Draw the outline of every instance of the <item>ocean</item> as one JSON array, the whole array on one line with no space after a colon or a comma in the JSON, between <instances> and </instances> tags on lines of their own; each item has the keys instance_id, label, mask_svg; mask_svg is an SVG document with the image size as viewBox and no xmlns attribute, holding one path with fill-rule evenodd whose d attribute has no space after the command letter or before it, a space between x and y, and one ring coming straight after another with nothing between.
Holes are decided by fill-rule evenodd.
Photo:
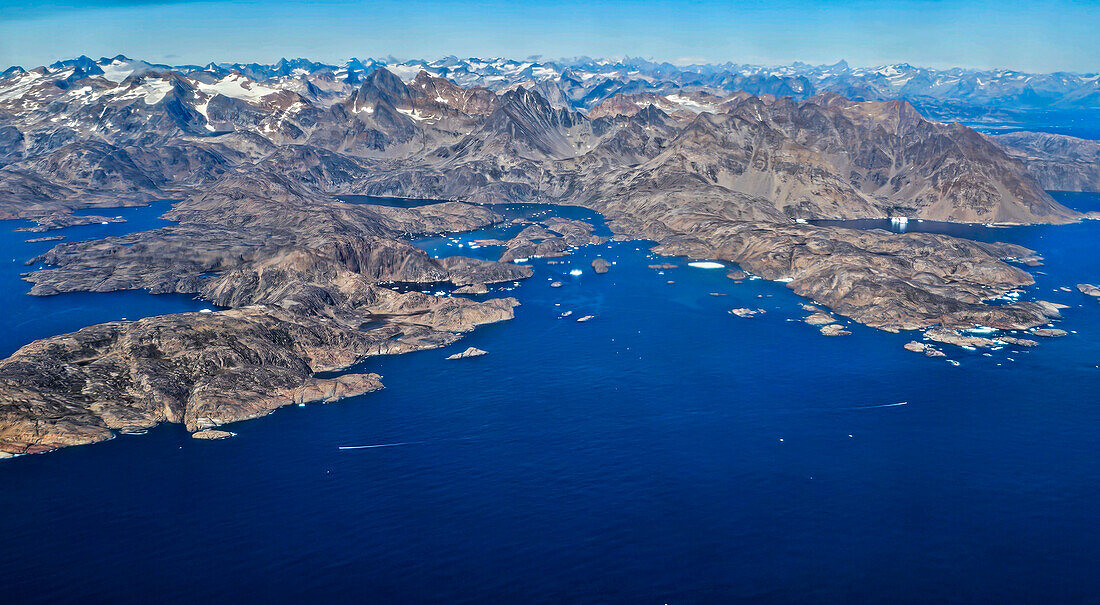
<instances>
[{"instance_id":1,"label":"ocean","mask_svg":"<svg viewBox=\"0 0 1100 605\"><path fill-rule=\"evenodd\" d=\"M333 403L283 408L264 418L232 425L237 437L215 442L193 441L180 425L164 425L141 435L0 462L1 591L5 602L276 601L670 603L750 601L1002 602L1090 600L1100 593L1094 561L1100 556L1100 458L1095 451L1100 432L1100 303L1075 291L1076 282L1100 283L1100 223L1007 228L910 222L907 229L946 229L971 238L1019 242L1047 259L1024 296L1069 304L1057 326L1072 332L1031 350L1008 347L989 356L944 345L957 366L903 350L913 333L891 334L850 324L851 336L828 338L802 322L801 300L779 282L728 280L724 272L651 255L644 241L583 247L557 264L533 258L534 278L493 289L521 300L514 320L483 327L445 349L369 359L357 368L381 373L386 390ZM54 243L26 244L21 221L0 222L0 241L14 260L4 264L0 300L7 316L0 337L5 356L31 340L101 321L210 307L201 300L139 292L28 297L22 264ZM48 232L82 238L158 226L166 202L143 208L93 212L127 217L129 222ZM416 242L434 255L467 254L494 259L500 249L468 247L475 238L508 236L512 226ZM1077 210L1100 210L1100 194L1053 194ZM500 207L514 216L546 211L598 219L585 209ZM445 357L473 345L487 356L448 362ZM608 274L595 275L589 263L599 255L615 263ZM733 307L764 308L767 313L747 319L728 314ZM646 266L666 261L679 267L661 271Z\"/></svg>"}]
</instances>

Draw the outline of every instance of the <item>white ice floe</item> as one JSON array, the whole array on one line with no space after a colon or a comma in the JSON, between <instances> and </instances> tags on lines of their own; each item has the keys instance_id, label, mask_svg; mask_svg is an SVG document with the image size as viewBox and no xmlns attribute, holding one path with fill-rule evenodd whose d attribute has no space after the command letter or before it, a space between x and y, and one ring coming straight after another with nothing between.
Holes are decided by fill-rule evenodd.
<instances>
[{"instance_id":1,"label":"white ice floe","mask_svg":"<svg viewBox=\"0 0 1100 605\"><path fill-rule=\"evenodd\" d=\"M708 261L697 261L693 262L689 262L688 266L696 268L705 269L721 269L726 268L724 264L718 262Z\"/></svg>"},{"instance_id":2,"label":"white ice floe","mask_svg":"<svg viewBox=\"0 0 1100 605\"><path fill-rule=\"evenodd\" d=\"M578 276L582 275L583 271L579 269L573 269L568 273L572 276Z\"/></svg>"}]
</instances>

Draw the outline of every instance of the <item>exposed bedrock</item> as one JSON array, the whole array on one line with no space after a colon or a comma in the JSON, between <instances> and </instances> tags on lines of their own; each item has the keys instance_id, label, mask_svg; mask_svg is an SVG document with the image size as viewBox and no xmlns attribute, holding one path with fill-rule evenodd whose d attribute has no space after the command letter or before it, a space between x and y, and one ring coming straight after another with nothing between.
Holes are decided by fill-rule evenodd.
<instances>
[{"instance_id":1,"label":"exposed bedrock","mask_svg":"<svg viewBox=\"0 0 1100 605\"><path fill-rule=\"evenodd\" d=\"M475 302L460 298L439 298L416 293L400 294L372 286L364 286L364 301L328 314L304 314L271 305L255 305L213 313L185 313L94 325L72 333L29 343L0 364L0 451L16 454L36 452L109 439L115 431L141 430L163 422L181 423L191 432L259 416L281 406L314 401L330 401L383 388L379 375L357 373L319 379L315 373L341 370L368 356L400 353L446 345L477 325L510 319L517 301L509 298Z\"/></svg>"},{"instance_id":2,"label":"exposed bedrock","mask_svg":"<svg viewBox=\"0 0 1100 605\"><path fill-rule=\"evenodd\" d=\"M800 295L822 303L834 311L866 325L891 331L925 328L930 326L967 327L977 324L1006 329L1026 329L1046 322L1058 315L1057 310L1040 302L1019 302L992 306L982 301L997 298L1014 289L1035 283L1028 273L1004 261L1032 258L1034 252L1012 244L991 244L932 234L903 234L801 225L768 225L722 222L695 231L700 235L666 232L660 235L655 251L662 254L731 260L767 279L789 281L788 287Z\"/></svg>"}]
</instances>

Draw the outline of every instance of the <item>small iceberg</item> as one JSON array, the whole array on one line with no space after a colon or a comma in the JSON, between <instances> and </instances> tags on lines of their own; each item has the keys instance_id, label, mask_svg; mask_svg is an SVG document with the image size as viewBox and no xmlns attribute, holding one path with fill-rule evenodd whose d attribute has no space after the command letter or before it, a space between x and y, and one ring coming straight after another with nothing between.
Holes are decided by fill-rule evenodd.
<instances>
[{"instance_id":1,"label":"small iceberg","mask_svg":"<svg viewBox=\"0 0 1100 605\"><path fill-rule=\"evenodd\" d=\"M689 262L688 266L696 268L705 269L721 269L726 268L724 264L718 262L708 261L698 261L694 262Z\"/></svg>"},{"instance_id":2,"label":"small iceberg","mask_svg":"<svg viewBox=\"0 0 1100 605\"><path fill-rule=\"evenodd\" d=\"M579 269L574 269L569 272L569 275L574 276L578 276L582 275L583 271Z\"/></svg>"}]
</instances>

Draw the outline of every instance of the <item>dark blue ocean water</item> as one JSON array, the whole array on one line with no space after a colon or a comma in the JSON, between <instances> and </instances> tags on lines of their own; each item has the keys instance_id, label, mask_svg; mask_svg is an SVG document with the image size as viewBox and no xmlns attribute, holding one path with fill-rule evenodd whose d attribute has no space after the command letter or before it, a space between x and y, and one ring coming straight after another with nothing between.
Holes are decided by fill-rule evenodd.
<instances>
[{"instance_id":1,"label":"dark blue ocean water","mask_svg":"<svg viewBox=\"0 0 1100 605\"><path fill-rule=\"evenodd\" d=\"M946 347L959 367L902 350L912 334L893 335L852 325L852 336L828 339L800 321L799 299L778 282L727 280L724 271L681 267L660 273L646 266L657 261L637 241L583 248L557 265L535 259L535 276L506 293L523 301L513 321L484 327L449 348L368 360L362 368L382 373L387 390L333 404L290 408L234 426L237 438L198 443L178 427L1 463L0 584L4 602L147 601L597 602L681 603L738 601L919 602L1086 601L1100 594L1095 562L1100 555L1100 405L1100 303L1057 288L1100 279L1100 221L1074 225L1004 229L969 227L967 235L1018 242L1038 250L1048 261L1027 294L1071 305L1059 327L1077 332L1027 351L998 350L993 357ZM3 332L5 352L33 338L109 318L170 311L199 302L134 293L128 310L108 295L68 295L68 304L88 308L69 323L47 318ZM26 298L13 270L5 279L4 307L36 317L38 305L67 303ZM466 253L478 234L421 241L434 254ZM1074 207L1100 210L1100 195L1058 196ZM443 358L470 345L490 354L457 362ZM595 275L588 265L597 254L616 262L609 274ZM764 307L766 315L745 320L726 313L740 306ZM492 257L499 251L476 247L472 253ZM339 450L351 445L384 445L372 449Z\"/></svg>"},{"instance_id":2,"label":"dark blue ocean water","mask_svg":"<svg viewBox=\"0 0 1100 605\"><path fill-rule=\"evenodd\" d=\"M1044 132L1064 135L1087 139L1100 139L1100 110L1076 110L1046 111L1039 110L1018 112L1014 118L1008 121L998 122L983 121L979 122L972 122L962 119L962 123L980 132L991 134L1001 134L1020 131ZM947 121L953 120L948 116Z\"/></svg>"},{"instance_id":3,"label":"dark blue ocean water","mask_svg":"<svg viewBox=\"0 0 1100 605\"><path fill-rule=\"evenodd\" d=\"M15 230L34 226L31 221L0 221L0 295L0 307L3 311L4 321L0 323L0 355L5 357L32 340L74 331L91 324L120 319L212 308L210 304L195 300L190 296L169 294L155 296L139 291L64 294L50 297L30 297L26 295L31 285L20 278L23 273L42 268L42 264L28 267L27 262L49 250L60 243L114 236L166 226L172 223L158 217L170 208L171 202L161 201L145 207L82 210L73 213L79 215L92 215L124 218L127 222L89 225L37 233ZM64 235L65 240L28 243L27 239Z\"/></svg>"}]
</instances>

